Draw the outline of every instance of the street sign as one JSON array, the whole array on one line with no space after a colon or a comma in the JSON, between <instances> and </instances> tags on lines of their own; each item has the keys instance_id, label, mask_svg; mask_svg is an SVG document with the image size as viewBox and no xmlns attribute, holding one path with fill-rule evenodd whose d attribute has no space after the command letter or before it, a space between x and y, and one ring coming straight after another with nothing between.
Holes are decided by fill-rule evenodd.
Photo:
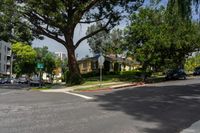
<instances>
[{"instance_id":1,"label":"street sign","mask_svg":"<svg viewBox=\"0 0 200 133\"><path fill-rule=\"evenodd\" d=\"M44 68L44 64L42 63L37 63L37 68L39 69L43 69Z\"/></svg>"},{"instance_id":2,"label":"street sign","mask_svg":"<svg viewBox=\"0 0 200 133\"><path fill-rule=\"evenodd\" d=\"M105 61L105 60L104 56L101 55L98 59L98 63L100 68L102 68Z\"/></svg>"}]
</instances>

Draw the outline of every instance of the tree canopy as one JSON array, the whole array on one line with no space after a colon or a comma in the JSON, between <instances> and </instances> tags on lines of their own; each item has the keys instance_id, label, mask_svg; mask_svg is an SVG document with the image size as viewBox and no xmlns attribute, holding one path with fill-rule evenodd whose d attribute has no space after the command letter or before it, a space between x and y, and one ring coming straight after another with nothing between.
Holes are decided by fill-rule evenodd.
<instances>
[{"instance_id":1,"label":"tree canopy","mask_svg":"<svg viewBox=\"0 0 200 133\"><path fill-rule=\"evenodd\" d=\"M29 45L25 44L26 43L17 42L12 45L12 51L14 55L15 59L13 63L14 69L13 68L14 72L15 73L19 76L23 74L26 74L31 75L34 71L35 73L35 65L36 67L35 59L37 54L35 50Z\"/></svg>"},{"instance_id":2,"label":"tree canopy","mask_svg":"<svg viewBox=\"0 0 200 133\"><path fill-rule=\"evenodd\" d=\"M193 52L197 50L200 46L200 29L198 23L191 23L187 21L183 21L178 14L174 13L175 14L170 14L167 10L163 9L149 9L140 9L139 13L136 13L131 16L131 24L127 27L126 32L126 37L125 35L126 40L125 49L127 49L138 61L142 62L143 68L145 70L150 66L156 69L161 69L156 67L160 66L171 67L182 67L184 64L185 58L189 56Z\"/></svg>"},{"instance_id":3,"label":"tree canopy","mask_svg":"<svg viewBox=\"0 0 200 133\"><path fill-rule=\"evenodd\" d=\"M56 41L65 46L68 52L68 62L70 74L70 84L81 84L82 80L78 66L75 56L75 51L82 41L96 34L101 31L105 30L109 30L113 28L121 20L122 16L126 14L126 12L130 12L137 9L140 5L141 6L144 0L83 0L51 0L53 1L45 0L3 0L2 6L8 4L8 1L13 3L11 8L15 9L13 16L17 15L20 23L25 25L23 26L31 30L33 35L37 36L46 36ZM74 32L77 25L82 24L89 24L95 22L101 22L102 25L96 30L79 39L75 44L74 42Z\"/></svg>"},{"instance_id":4,"label":"tree canopy","mask_svg":"<svg viewBox=\"0 0 200 133\"><path fill-rule=\"evenodd\" d=\"M14 42L24 42L30 44L33 39L32 33L30 29L26 26L27 22L21 22L21 14L17 12L17 7L16 9L15 1L13 0L1 0L0 3L0 36L0 40L8 41L13 43Z\"/></svg>"},{"instance_id":5,"label":"tree canopy","mask_svg":"<svg viewBox=\"0 0 200 133\"><path fill-rule=\"evenodd\" d=\"M106 54L117 54L121 53L121 49L120 48L122 43L123 37L123 31L119 29L113 29L112 31L108 32L102 31L91 37L86 40L88 41L90 48L91 48L93 53L97 54L101 53ZM89 27L87 31L87 34L89 34L95 30L98 29L98 25L100 24L96 24Z\"/></svg>"}]
</instances>

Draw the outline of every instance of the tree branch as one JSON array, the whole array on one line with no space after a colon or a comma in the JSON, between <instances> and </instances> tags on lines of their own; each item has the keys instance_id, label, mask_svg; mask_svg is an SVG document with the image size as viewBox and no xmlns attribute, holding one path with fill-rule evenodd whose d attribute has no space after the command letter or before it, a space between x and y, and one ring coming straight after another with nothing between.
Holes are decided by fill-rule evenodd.
<instances>
[{"instance_id":1,"label":"tree branch","mask_svg":"<svg viewBox=\"0 0 200 133\"><path fill-rule=\"evenodd\" d=\"M58 37L58 33L50 31L48 28L49 24L46 22L45 18L38 14L32 13L34 12L28 12L30 13L25 13L24 15L25 19L26 17L28 21L29 20L30 23L36 27L36 29L32 28L31 29L36 32L43 35L48 37L64 45L65 47L66 43L66 42ZM38 20L48 25L47 26L46 28L45 28L41 26L40 27L37 23ZM34 20L35 17L36 22L32 21ZM57 28L59 28L58 26Z\"/></svg>"},{"instance_id":2,"label":"tree branch","mask_svg":"<svg viewBox=\"0 0 200 133\"><path fill-rule=\"evenodd\" d=\"M64 45L65 46L66 46L66 42L63 40L59 38L58 37L57 35L48 30L43 28L43 27L37 25L33 25L38 29L34 29L32 30L38 33L48 37Z\"/></svg>"},{"instance_id":3,"label":"tree branch","mask_svg":"<svg viewBox=\"0 0 200 133\"><path fill-rule=\"evenodd\" d=\"M92 6L93 6L99 1L101 0L91 0L91 2L87 4L82 12L84 12L84 13L92 8Z\"/></svg>"},{"instance_id":4,"label":"tree branch","mask_svg":"<svg viewBox=\"0 0 200 133\"><path fill-rule=\"evenodd\" d=\"M75 24L79 23L81 19L85 12L89 10L99 1L101 0L92 0L89 2L84 3L83 7L84 5L84 8L78 10L73 14L74 20L74 24Z\"/></svg>"},{"instance_id":5,"label":"tree branch","mask_svg":"<svg viewBox=\"0 0 200 133\"><path fill-rule=\"evenodd\" d=\"M81 23L85 24L83 23L88 24L96 22L101 21L107 18L110 14L106 14L108 15L104 15L104 17L94 20L86 21L88 20L84 21L80 21L79 23Z\"/></svg>"},{"instance_id":6,"label":"tree branch","mask_svg":"<svg viewBox=\"0 0 200 133\"><path fill-rule=\"evenodd\" d=\"M34 10L28 13L26 13L24 14L28 16L26 18L32 19L36 18L35 19L40 21L44 23L57 28L62 29L62 26L54 22L49 18L46 16L40 14Z\"/></svg>"},{"instance_id":7,"label":"tree branch","mask_svg":"<svg viewBox=\"0 0 200 133\"><path fill-rule=\"evenodd\" d=\"M93 36L98 33L104 30L106 30L107 26L108 26L112 19L112 17L110 17L110 18L106 24L104 26L97 30L93 32L92 32L79 40L75 45L75 49L76 48L80 45L81 42L88 38Z\"/></svg>"}]
</instances>

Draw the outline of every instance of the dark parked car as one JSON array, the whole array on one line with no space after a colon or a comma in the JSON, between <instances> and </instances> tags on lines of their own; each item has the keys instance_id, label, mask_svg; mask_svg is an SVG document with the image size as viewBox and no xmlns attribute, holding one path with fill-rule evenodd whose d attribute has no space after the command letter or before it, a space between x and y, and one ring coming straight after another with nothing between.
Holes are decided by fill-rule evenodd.
<instances>
[{"instance_id":1,"label":"dark parked car","mask_svg":"<svg viewBox=\"0 0 200 133\"><path fill-rule=\"evenodd\" d=\"M196 76L196 75L200 75L200 67L196 67L194 70L193 75Z\"/></svg>"},{"instance_id":2,"label":"dark parked car","mask_svg":"<svg viewBox=\"0 0 200 133\"><path fill-rule=\"evenodd\" d=\"M5 80L2 78L0 78L0 84L5 84Z\"/></svg>"},{"instance_id":3,"label":"dark parked car","mask_svg":"<svg viewBox=\"0 0 200 133\"><path fill-rule=\"evenodd\" d=\"M0 80L0 84L4 84L11 83L11 82L10 78L1 78Z\"/></svg>"},{"instance_id":4,"label":"dark parked car","mask_svg":"<svg viewBox=\"0 0 200 133\"><path fill-rule=\"evenodd\" d=\"M187 76L183 69L171 69L173 70L169 70L166 74L166 78L165 76L166 80L177 79L186 79L186 75Z\"/></svg>"},{"instance_id":5,"label":"dark parked car","mask_svg":"<svg viewBox=\"0 0 200 133\"><path fill-rule=\"evenodd\" d=\"M34 78L32 78L29 83L30 83L30 86L39 86L40 84L40 78L36 77ZM45 84L44 83L42 79L41 81L41 85Z\"/></svg>"},{"instance_id":6,"label":"dark parked car","mask_svg":"<svg viewBox=\"0 0 200 133\"><path fill-rule=\"evenodd\" d=\"M18 79L18 83L24 84L28 84L28 79L24 77L22 77Z\"/></svg>"}]
</instances>

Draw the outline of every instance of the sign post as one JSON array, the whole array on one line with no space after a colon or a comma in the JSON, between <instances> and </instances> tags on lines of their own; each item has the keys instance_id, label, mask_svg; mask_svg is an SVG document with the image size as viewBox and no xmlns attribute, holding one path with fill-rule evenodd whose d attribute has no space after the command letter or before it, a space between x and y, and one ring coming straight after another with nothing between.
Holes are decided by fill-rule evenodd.
<instances>
[{"instance_id":1,"label":"sign post","mask_svg":"<svg viewBox=\"0 0 200 133\"><path fill-rule=\"evenodd\" d=\"M100 88L102 85L102 70L105 60L104 56L100 55L99 59L98 57L98 61L100 72Z\"/></svg>"},{"instance_id":2,"label":"sign post","mask_svg":"<svg viewBox=\"0 0 200 133\"><path fill-rule=\"evenodd\" d=\"M40 84L39 82L39 87L41 87L41 76L42 76L41 71L44 67L44 64L42 63L37 63L37 67L40 71L39 74L39 80Z\"/></svg>"}]
</instances>

